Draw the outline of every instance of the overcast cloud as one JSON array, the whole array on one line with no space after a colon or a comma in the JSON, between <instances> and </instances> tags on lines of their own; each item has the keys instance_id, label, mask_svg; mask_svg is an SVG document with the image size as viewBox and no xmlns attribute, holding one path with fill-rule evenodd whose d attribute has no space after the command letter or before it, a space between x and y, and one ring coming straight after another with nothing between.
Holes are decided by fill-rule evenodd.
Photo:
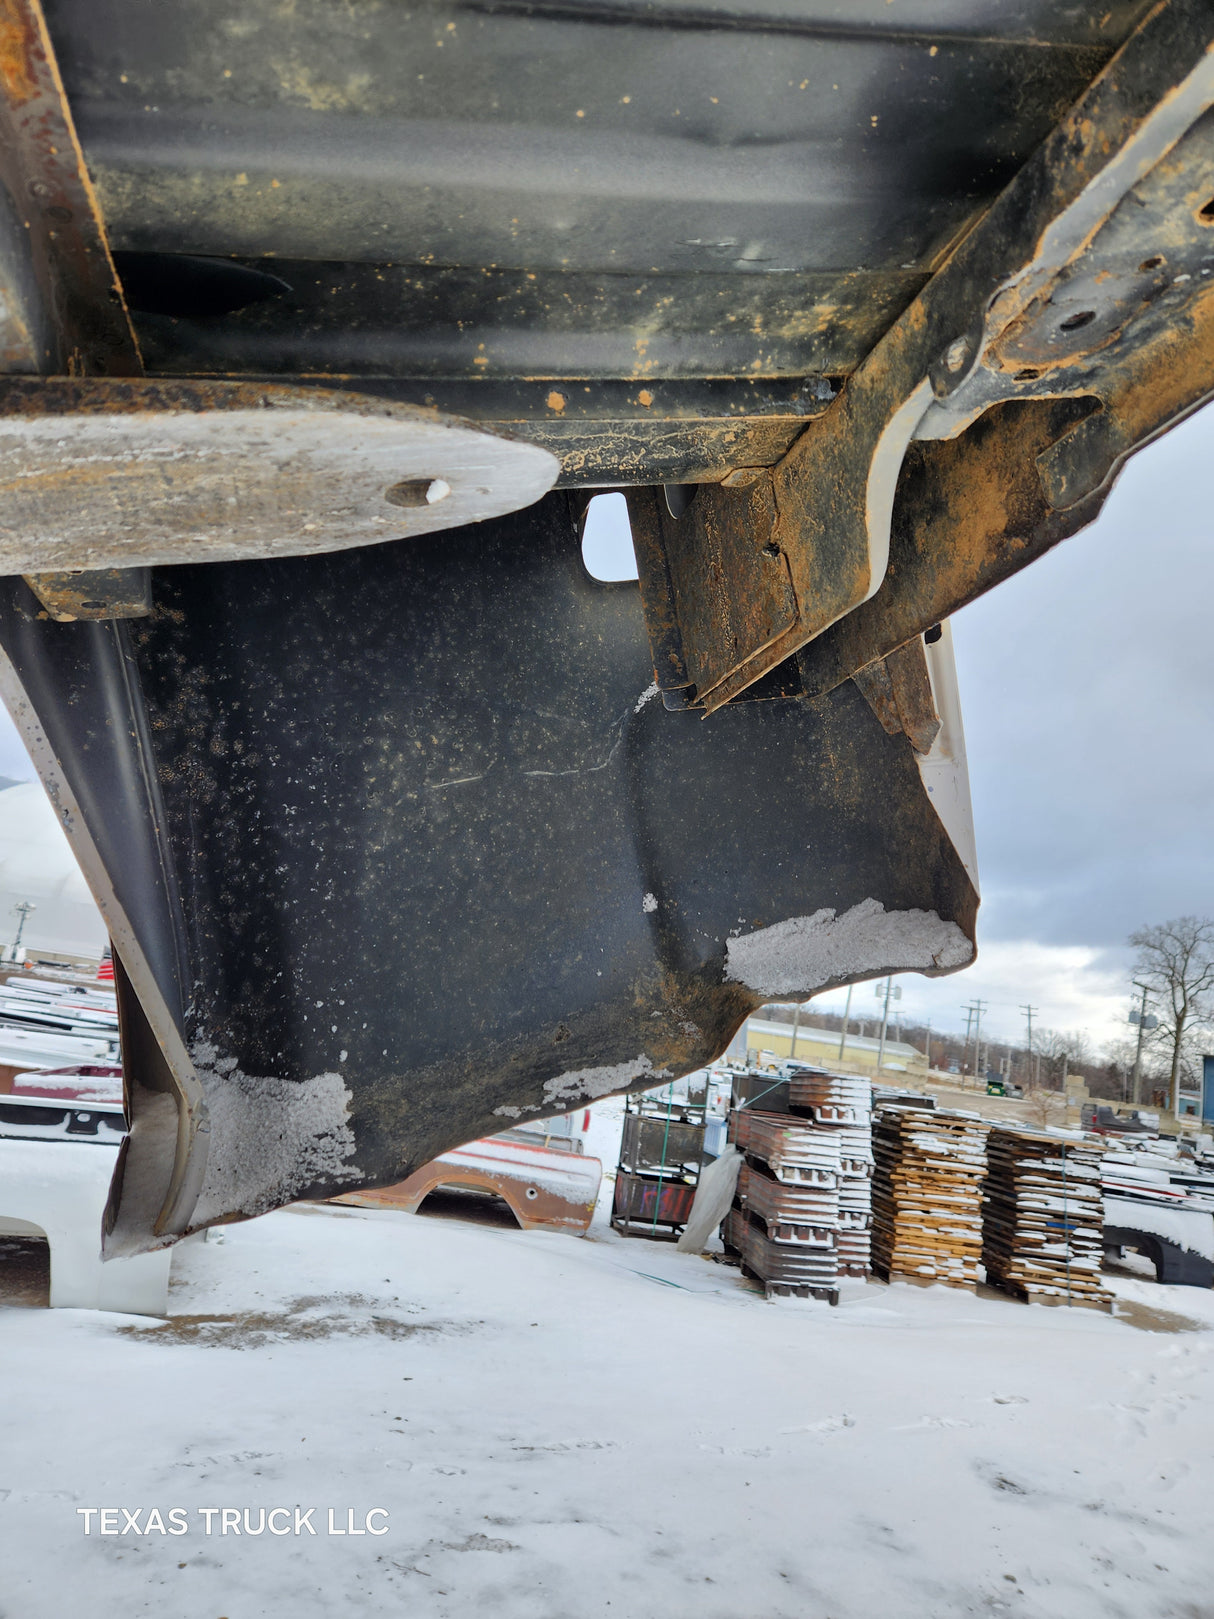
<instances>
[{"instance_id":1,"label":"overcast cloud","mask_svg":"<svg viewBox=\"0 0 1214 1619\"><path fill-rule=\"evenodd\" d=\"M1041 1025L1088 1029L1097 1044L1125 1032L1129 962L1125 936L1137 926L1185 913L1214 914L1214 848L1211 835L1214 771L1210 708L1214 692L1214 563L1210 487L1214 477L1214 411L1206 410L1131 461L1096 524L955 617L954 636L967 738L983 898L979 921L980 961L966 972L941 981L907 975L901 1009L910 1018L930 1016L936 1029L962 1026L961 1004L978 996L990 1004L984 1023L995 1040L1023 1037L1022 1003L1034 1004ZM33 769L10 721L0 713L0 775L29 779ZM854 1012L870 1018L876 1001L867 986L854 996ZM842 1010L841 993L816 1004ZM622 528L613 539L618 551L629 545Z\"/></svg>"},{"instance_id":2,"label":"overcast cloud","mask_svg":"<svg viewBox=\"0 0 1214 1619\"><path fill-rule=\"evenodd\" d=\"M936 1027L963 1027L960 1006L976 996L991 1002L987 1021L994 1037L1023 1039L1022 1003L1037 1004L1042 1025L1088 1029L1097 1042L1126 1033L1130 930L1183 913L1214 914L1212 701L1214 697L1214 525L1207 479L1214 475L1214 413L1207 409L1129 462L1098 522L957 615L953 627L968 750L982 892L978 964L948 980L905 979L903 1009L932 1017ZM842 1009L842 995L821 1002Z\"/></svg>"}]
</instances>

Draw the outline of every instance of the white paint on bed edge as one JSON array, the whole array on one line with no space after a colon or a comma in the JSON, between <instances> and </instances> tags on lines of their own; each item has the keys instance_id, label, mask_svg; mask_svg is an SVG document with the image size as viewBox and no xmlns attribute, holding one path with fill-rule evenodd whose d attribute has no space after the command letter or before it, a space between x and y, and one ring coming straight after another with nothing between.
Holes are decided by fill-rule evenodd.
<instances>
[{"instance_id":1,"label":"white paint on bed edge","mask_svg":"<svg viewBox=\"0 0 1214 1619\"><path fill-rule=\"evenodd\" d=\"M765 996L810 993L832 982L843 981L867 973L945 970L965 966L974 959L975 947L955 922L941 920L936 912L916 909L888 912L880 902L870 897L839 916L833 909L823 908L812 915L790 919L727 941L725 980L740 983Z\"/></svg>"},{"instance_id":2,"label":"white paint on bed edge","mask_svg":"<svg viewBox=\"0 0 1214 1619\"><path fill-rule=\"evenodd\" d=\"M546 1082L544 1088L544 1104L576 1103L595 1099L623 1089L641 1077L650 1077L656 1082L669 1076L667 1069L655 1070L649 1057L643 1054L633 1059L614 1065L593 1067L567 1072Z\"/></svg>"},{"instance_id":3,"label":"white paint on bed edge","mask_svg":"<svg viewBox=\"0 0 1214 1619\"><path fill-rule=\"evenodd\" d=\"M256 1215L288 1201L315 1182L346 1183L363 1179L362 1171L347 1162L357 1148L347 1117L352 1096L339 1073L326 1072L300 1081L246 1075L231 1057L223 1058L211 1042L199 1042L190 1053L206 1098L211 1130L206 1176L191 1222L196 1225L226 1214Z\"/></svg>"}]
</instances>

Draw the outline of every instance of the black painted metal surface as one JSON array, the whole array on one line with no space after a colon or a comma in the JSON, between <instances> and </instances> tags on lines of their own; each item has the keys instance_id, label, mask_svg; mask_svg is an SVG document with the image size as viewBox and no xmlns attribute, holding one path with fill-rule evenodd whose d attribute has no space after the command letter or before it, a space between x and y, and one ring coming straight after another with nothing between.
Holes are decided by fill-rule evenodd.
<instances>
[{"instance_id":1,"label":"black painted metal surface","mask_svg":"<svg viewBox=\"0 0 1214 1619\"><path fill-rule=\"evenodd\" d=\"M51 624L19 581L5 587L0 640L43 718L64 779L86 794L85 815L134 936L165 973L162 992L220 1121L210 1135L211 1179L235 1143L247 1101L242 1076L297 1085L337 1074L355 1143L339 1164L285 1189L292 1196L397 1180L444 1149L537 1113L563 1111L597 1094L694 1068L716 1055L767 988L727 977L729 940L826 908L841 915L874 898L890 912L931 912L972 938L976 894L925 793L907 738L888 736L851 684L819 702L742 703L708 724L656 701L636 586L598 585L583 570L571 497L557 494L518 516L434 537L313 558L156 571L154 616L123 625ZM267 1205L286 1194L239 1173L225 1209L203 1198L208 1218ZM847 962L836 978L909 965L897 939L885 954ZM244 1123L254 1140L267 1121L250 1111Z\"/></svg>"},{"instance_id":2,"label":"black painted metal surface","mask_svg":"<svg viewBox=\"0 0 1214 1619\"><path fill-rule=\"evenodd\" d=\"M654 675L636 588L591 582L577 550L583 497L560 493L511 518L341 554L155 568L148 619L54 624L20 580L0 581L0 676L116 940L133 1131L112 1201L107 1242L118 1253L300 1197L395 1181L459 1141L704 1063L758 1003L900 969L951 970L970 957L977 897L958 849L969 844L958 714L948 682L932 687L947 744L920 760L905 733L889 734L851 679L1092 517L1123 456L1196 405L1214 385L1209 116L1190 83L1188 135L1137 138L1205 49L1206 11L1194 0L1058 5L1030 0L436 0L424 6L265 0L47 0L49 32L96 199L95 236L110 243L151 374L321 383L444 410L557 451L565 487L640 485L638 512L670 485L723 483L740 524L684 543L682 600L727 601L730 648L694 676L732 699L729 658L778 646L780 618L755 585L779 558L755 520L768 468L799 467L795 516L845 506L894 505L888 581L872 537L860 548L876 594L844 590L820 637L706 722L683 709L688 680ZM1151 157L1102 232L1072 219L1087 267L1064 263L994 356L1026 398L974 391L976 323L999 277L961 271L1023 235L1011 280L1088 187L1093 151L1112 164L1124 140ZM975 394L970 418L928 425L908 452L902 383L931 376L937 416ZM1090 103L1110 126L1068 114L1129 38L1138 74ZM845 585L833 519L812 545L816 601ZM686 625L650 605L658 653L689 660ZM4 251L21 255L25 197L8 197ZM64 318L34 291L15 314L39 330ZM894 435L850 431L865 402ZM938 714L927 701L918 740L931 745Z\"/></svg>"}]
</instances>

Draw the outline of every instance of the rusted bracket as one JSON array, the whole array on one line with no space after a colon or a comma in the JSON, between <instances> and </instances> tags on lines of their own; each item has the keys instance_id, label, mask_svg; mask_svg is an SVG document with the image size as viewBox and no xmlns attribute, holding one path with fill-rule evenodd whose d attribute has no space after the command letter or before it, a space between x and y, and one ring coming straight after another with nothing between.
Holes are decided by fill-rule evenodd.
<instances>
[{"instance_id":1,"label":"rusted bracket","mask_svg":"<svg viewBox=\"0 0 1214 1619\"><path fill-rule=\"evenodd\" d=\"M939 733L942 723L935 706L923 641L917 637L888 655L857 671L853 678L888 735L905 733L918 754L928 755Z\"/></svg>"},{"instance_id":2,"label":"rusted bracket","mask_svg":"<svg viewBox=\"0 0 1214 1619\"><path fill-rule=\"evenodd\" d=\"M5 371L49 374L138 376L143 368L39 0L0 0L0 180L7 191L0 274L6 305L6 322L0 342L0 357Z\"/></svg>"},{"instance_id":3,"label":"rusted bracket","mask_svg":"<svg viewBox=\"0 0 1214 1619\"><path fill-rule=\"evenodd\" d=\"M998 508L1028 472L1048 513L1067 512L1105 482L1120 456L1176 417L1175 407L1152 427L1149 391L1176 323L1204 324L1201 275L1185 267L1210 248L1213 219L1201 211L1214 193L1208 134L1194 126L1214 100L1214 12L1205 0L1167 0L1155 9L853 375L835 403L806 429L775 470L742 491L704 485L679 519L654 516L662 567L642 564L641 583L650 620L673 622L695 704L714 711L800 648L807 690L826 689L915 635L963 601L1046 548ZM919 575L953 574L949 589L894 569L895 505L909 446L922 439L937 508L912 513L911 522L929 530ZM981 419L1002 408L999 456L978 464L960 448ZM1180 414L1214 385L1207 366L1183 365ZM841 626L872 600L864 635L848 637ZM839 626L831 658L816 660L810 644ZM1111 427L1076 427L1077 418L1102 407ZM1076 511L1057 527L1071 533L1095 514ZM1069 428L1079 432L1069 451L1050 449ZM963 508L969 496L980 509L977 521ZM894 588L877 606L887 576ZM910 585L915 608L900 604ZM1138 410L1120 406L1132 394Z\"/></svg>"},{"instance_id":4,"label":"rusted bracket","mask_svg":"<svg viewBox=\"0 0 1214 1619\"><path fill-rule=\"evenodd\" d=\"M0 0L0 183L3 187L0 227L0 368L6 372L128 377L142 376L142 363L39 0ZM137 616L146 611L147 575L137 568L127 578L110 569L105 580L84 574L28 575L28 581L50 614L59 620Z\"/></svg>"},{"instance_id":5,"label":"rusted bracket","mask_svg":"<svg viewBox=\"0 0 1214 1619\"><path fill-rule=\"evenodd\" d=\"M745 487L698 488L677 518L662 489L626 490L631 526L657 683L664 692L691 689L699 693L713 690L749 650L752 657L781 642L798 622L797 600L786 557L770 540L776 516L770 478L764 474ZM711 634L700 633L702 626L711 626Z\"/></svg>"},{"instance_id":6,"label":"rusted bracket","mask_svg":"<svg viewBox=\"0 0 1214 1619\"><path fill-rule=\"evenodd\" d=\"M111 568L42 573L25 577L49 615L58 622L145 617L151 610L151 569L145 568Z\"/></svg>"}]
</instances>

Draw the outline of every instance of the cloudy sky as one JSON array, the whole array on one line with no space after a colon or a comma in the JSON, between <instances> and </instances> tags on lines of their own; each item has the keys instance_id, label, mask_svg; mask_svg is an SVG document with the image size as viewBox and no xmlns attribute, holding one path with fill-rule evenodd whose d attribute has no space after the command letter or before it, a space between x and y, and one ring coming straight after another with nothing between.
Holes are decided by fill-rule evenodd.
<instances>
[{"instance_id":1,"label":"cloudy sky","mask_svg":"<svg viewBox=\"0 0 1214 1619\"><path fill-rule=\"evenodd\" d=\"M903 1009L942 1028L963 1025L962 1004L977 997L991 1003L983 1024L994 1039L1023 1039L1022 1003L1035 1004L1044 1026L1087 1029L1097 1045L1125 1034L1130 953L1125 938L1136 927L1185 913L1214 914L1214 746L1214 634L1214 507L1203 480L1214 470L1214 414L1207 409L1131 461L1096 524L955 617L954 636L966 730L983 896L977 965L960 975L932 982L911 974L903 981ZM854 1001L869 1016L873 991L865 987ZM842 995L820 1003L842 1010Z\"/></svg>"},{"instance_id":2,"label":"cloudy sky","mask_svg":"<svg viewBox=\"0 0 1214 1619\"><path fill-rule=\"evenodd\" d=\"M940 1029L964 1027L963 1004L977 996L990 1004L983 1023L993 1040L1023 1038L1022 1003L1035 1005L1040 1026L1088 1030L1096 1045L1124 1034L1130 961L1125 938L1134 927L1185 913L1214 914L1214 716L1214 500L1214 414L1212 408L1180 427L1130 462L1097 523L957 616L954 634L967 737L983 897L977 964L965 973L937 981L906 975L901 1010ZM34 774L16 733L0 709L0 775L28 779ZM876 1004L870 986L856 991L853 1015L870 1016ZM842 1011L842 994L816 1004Z\"/></svg>"},{"instance_id":3,"label":"cloudy sky","mask_svg":"<svg viewBox=\"0 0 1214 1619\"><path fill-rule=\"evenodd\" d=\"M982 1028L995 1040L1024 1041L1023 1003L1036 1006L1035 1025L1088 1030L1096 1046L1127 1034L1128 934L1140 925L1187 913L1214 914L1214 498L1214 406L1131 460L1098 522L955 617L953 630L969 757L982 893L978 963L964 973L936 980L906 974L901 1009L910 1019L931 1017L934 1028L964 1028L963 1004L977 997L989 1003ZM856 990L852 1015L871 1017L876 1003L871 987ZM843 993L814 1004L842 1012Z\"/></svg>"}]
</instances>

